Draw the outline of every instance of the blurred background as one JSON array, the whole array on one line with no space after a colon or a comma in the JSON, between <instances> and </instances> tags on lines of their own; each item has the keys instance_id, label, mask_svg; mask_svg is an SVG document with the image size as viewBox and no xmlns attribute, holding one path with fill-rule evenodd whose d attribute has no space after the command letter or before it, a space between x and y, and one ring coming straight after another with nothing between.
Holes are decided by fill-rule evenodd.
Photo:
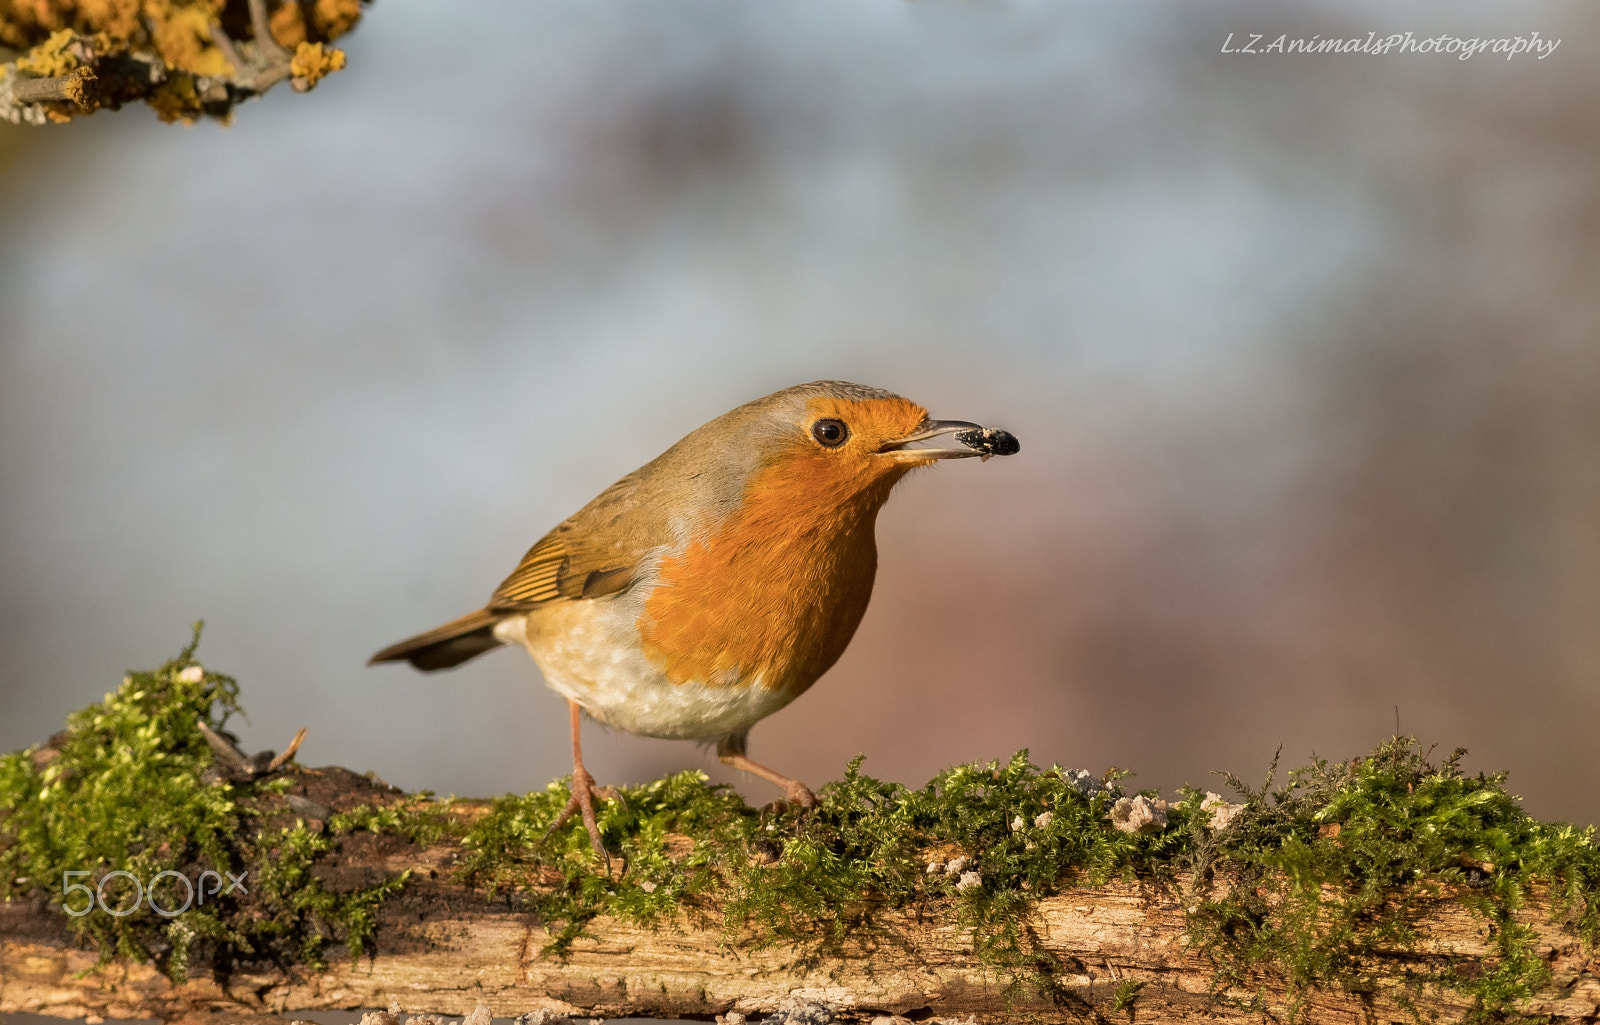
<instances>
[{"instance_id":1,"label":"blurred background","mask_svg":"<svg viewBox=\"0 0 1600 1025\"><path fill-rule=\"evenodd\" d=\"M878 590L852 648L809 694L753 731L752 755L818 786L863 752L867 772L917 785L948 764L1029 749L1036 762L1136 769L1135 787L1220 786L1215 768L1258 780L1281 743L1286 764L1361 754L1398 729L1510 777L1531 813L1592 823L1600 813L1600 133L1598 9L1584 3L1121 2L888 0L379 2L346 44L351 67L303 97L282 89L240 110L234 127L167 128L142 108L47 129L0 128L0 749L38 743L133 668L170 658L205 618L200 658L243 683L245 748L279 748L309 724L302 762L369 769L398 786L479 795L538 787L570 770L564 708L523 654L503 649L442 676L362 664L375 649L479 606L532 542L612 481L728 407L793 383L833 376L897 390L944 416L1008 427L1023 441L1018 458L944 466L906 480L881 517ZM1561 39L1551 57L1221 54L1226 37L1406 32ZM772 787L727 773L703 749L587 728L586 759L602 782L635 781L694 765L764 803Z\"/></svg>"}]
</instances>

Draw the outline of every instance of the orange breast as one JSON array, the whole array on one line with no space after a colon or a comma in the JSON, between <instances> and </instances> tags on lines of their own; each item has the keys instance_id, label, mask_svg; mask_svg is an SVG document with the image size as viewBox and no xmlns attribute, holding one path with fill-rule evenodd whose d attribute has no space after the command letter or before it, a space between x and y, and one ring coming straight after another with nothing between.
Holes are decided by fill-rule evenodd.
<instances>
[{"instance_id":1,"label":"orange breast","mask_svg":"<svg viewBox=\"0 0 1600 1025\"><path fill-rule=\"evenodd\" d=\"M875 515L903 470L865 480L837 475L822 455L798 452L754 473L740 507L712 532L660 564L660 583L648 598L638 623L646 655L662 668L671 682L734 686L759 677L765 687L798 693L811 685L843 652L867 608L876 571Z\"/></svg>"}]
</instances>

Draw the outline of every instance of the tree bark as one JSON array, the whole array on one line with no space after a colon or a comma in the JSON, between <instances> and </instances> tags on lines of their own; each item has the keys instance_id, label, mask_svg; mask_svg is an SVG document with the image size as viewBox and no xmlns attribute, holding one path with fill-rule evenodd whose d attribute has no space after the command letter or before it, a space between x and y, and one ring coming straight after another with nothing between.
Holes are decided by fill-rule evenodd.
<instances>
[{"instance_id":1,"label":"tree bark","mask_svg":"<svg viewBox=\"0 0 1600 1025\"><path fill-rule=\"evenodd\" d=\"M599 918L563 959L540 952L550 937L531 913L452 883L449 869L460 849L450 840L400 853L372 846L370 864L340 867L392 872L411 868L416 881L383 907L374 957L335 960L324 972L300 969L237 973L224 980L199 974L176 986L152 966L120 963L86 974L97 955L71 946L59 914L37 899L0 906L0 1012L198 1021L251 1021L307 1010L399 1006L407 1013L467 1014L482 1002L498 1017L543 1008L581 1016L708 1016L737 1010L753 1018L795 997L828 1003L847 1015L899 1014L1004 1021L1027 1014L1044 1021L1260 1022L1266 1017L1334 1025L1415 1020L1398 1002L1398 984L1367 993L1314 991L1291 997L1281 976L1264 973L1247 987L1213 994L1214 965L1188 947L1183 910L1172 895L1121 884L1073 890L1041 900L1029 922L1037 949L1052 955L1058 970L1054 996L1028 992L1008 1002L1002 980L979 965L949 906L880 913L874 927L838 942L766 947L724 933L711 907L654 930ZM1518 919L1536 932L1536 948L1552 970L1552 983L1517 1010L1563 1022L1593 1021L1600 1012L1600 986L1591 952L1551 920L1547 904L1531 900ZM1379 974L1396 980L1421 958L1454 958L1468 972L1493 965L1496 949L1487 924L1452 900L1439 900L1421 922L1419 945L1384 956ZM1422 1015L1460 1021L1471 1006L1458 992L1428 990L1415 997ZM1130 981L1141 984L1129 1005Z\"/></svg>"}]
</instances>

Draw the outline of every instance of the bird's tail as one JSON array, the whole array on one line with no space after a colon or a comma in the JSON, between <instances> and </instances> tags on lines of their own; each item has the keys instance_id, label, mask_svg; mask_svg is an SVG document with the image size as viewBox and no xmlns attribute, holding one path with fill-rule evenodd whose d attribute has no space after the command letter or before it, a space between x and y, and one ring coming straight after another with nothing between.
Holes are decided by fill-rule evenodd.
<instances>
[{"instance_id":1,"label":"bird's tail","mask_svg":"<svg viewBox=\"0 0 1600 1025\"><path fill-rule=\"evenodd\" d=\"M369 665L394 661L408 661L418 670L429 671L453 667L501 644L494 634L494 626L504 615L483 609L459 618L434 629L399 642L380 651L369 660Z\"/></svg>"}]
</instances>

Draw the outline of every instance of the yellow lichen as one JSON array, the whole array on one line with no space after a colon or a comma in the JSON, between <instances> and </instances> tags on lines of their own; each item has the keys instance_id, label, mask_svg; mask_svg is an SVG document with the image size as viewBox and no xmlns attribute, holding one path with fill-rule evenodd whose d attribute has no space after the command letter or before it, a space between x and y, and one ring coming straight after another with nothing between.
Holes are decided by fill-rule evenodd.
<instances>
[{"instance_id":1,"label":"yellow lichen","mask_svg":"<svg viewBox=\"0 0 1600 1025\"><path fill-rule=\"evenodd\" d=\"M14 19L20 23L49 31L55 31L67 26L68 21L61 6L51 0L12 0L9 20Z\"/></svg>"},{"instance_id":2,"label":"yellow lichen","mask_svg":"<svg viewBox=\"0 0 1600 1025\"><path fill-rule=\"evenodd\" d=\"M78 19L89 29L105 33L108 39L125 45L143 32L141 0L77 0Z\"/></svg>"},{"instance_id":3,"label":"yellow lichen","mask_svg":"<svg viewBox=\"0 0 1600 1025\"><path fill-rule=\"evenodd\" d=\"M307 40L307 28L299 2L289 2L281 5L271 15L270 24L271 34L282 47L294 49Z\"/></svg>"},{"instance_id":4,"label":"yellow lichen","mask_svg":"<svg viewBox=\"0 0 1600 1025\"><path fill-rule=\"evenodd\" d=\"M43 77L63 76L79 66L79 58L69 50L77 37L70 28L64 28L52 33L50 37L16 61L16 67L20 71Z\"/></svg>"},{"instance_id":5,"label":"yellow lichen","mask_svg":"<svg viewBox=\"0 0 1600 1025\"><path fill-rule=\"evenodd\" d=\"M220 49L213 43L212 31L217 22L215 16L221 5L203 4L181 4L155 0L146 6L151 18L155 44L168 66L199 76L231 75L235 69Z\"/></svg>"},{"instance_id":6,"label":"yellow lichen","mask_svg":"<svg viewBox=\"0 0 1600 1025\"><path fill-rule=\"evenodd\" d=\"M180 122L192 125L203 112L199 96L192 76L180 73L171 76L150 93L146 101L155 111L160 120L167 123Z\"/></svg>"},{"instance_id":7,"label":"yellow lichen","mask_svg":"<svg viewBox=\"0 0 1600 1025\"><path fill-rule=\"evenodd\" d=\"M344 68L347 60L344 52L335 48L327 48L321 43L301 42L297 48L290 66L295 88L302 91L310 89L325 76Z\"/></svg>"},{"instance_id":8,"label":"yellow lichen","mask_svg":"<svg viewBox=\"0 0 1600 1025\"><path fill-rule=\"evenodd\" d=\"M315 0L311 13L312 24L316 31L322 38L330 40L338 37L351 30L361 17L361 6L359 0Z\"/></svg>"},{"instance_id":9,"label":"yellow lichen","mask_svg":"<svg viewBox=\"0 0 1600 1025\"><path fill-rule=\"evenodd\" d=\"M249 0L0 0L0 54L13 60L0 64L0 76L61 79L83 72L80 77L46 93L57 99L19 101L10 93L0 108L0 120L37 122L65 120L103 107L116 108L138 100L148 100L165 121L193 121L204 115L226 122L234 105L289 77L295 90L306 91L346 64L346 55L333 42L359 22L365 0L264 0L269 25L258 26ZM279 43L276 49L265 40L268 34Z\"/></svg>"},{"instance_id":10,"label":"yellow lichen","mask_svg":"<svg viewBox=\"0 0 1600 1025\"><path fill-rule=\"evenodd\" d=\"M64 88L67 98L84 110L93 110L98 78L93 70L85 67L77 69L67 77Z\"/></svg>"}]
</instances>

